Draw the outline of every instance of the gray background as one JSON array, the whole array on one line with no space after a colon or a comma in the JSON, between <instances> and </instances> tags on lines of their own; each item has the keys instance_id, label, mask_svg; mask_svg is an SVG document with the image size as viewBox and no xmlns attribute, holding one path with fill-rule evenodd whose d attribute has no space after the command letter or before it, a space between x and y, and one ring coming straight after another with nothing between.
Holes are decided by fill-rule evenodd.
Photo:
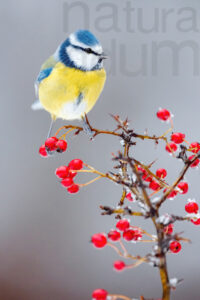
<instances>
[{"instance_id":1,"label":"gray background","mask_svg":"<svg viewBox=\"0 0 200 300\"><path fill-rule=\"evenodd\" d=\"M42 63L72 31L85 26L81 8L72 10L70 14L61 0L32 1L22 0L1 1L0 11L1 53L1 78L0 82L1 104L1 172L0 233L0 299L61 300L65 299L82 300L90 299L91 292L96 288L104 288L113 293L120 293L136 298L142 294L148 297L159 297L161 291L158 271L147 265L119 274L112 270L112 262L119 257L109 248L99 251L95 250L89 242L90 236L95 232L107 231L115 225L114 217L101 217L98 207L101 203L111 205L118 202L120 195L120 188L104 180L82 189L78 195L70 196L59 184L54 174L55 168L70 161L72 158L79 157L100 170L105 171L112 169L111 152L116 152L120 147L119 141L105 136L100 136L93 142L89 142L87 136L82 135L78 138L68 137L69 149L65 154L48 159L41 159L37 153L39 147L44 141L50 121L49 115L44 112L32 112L30 106L34 99L33 84ZM175 127L177 131L184 131L189 141L199 140L200 76L193 74L193 59L191 49L183 49L180 56L180 70L177 76L172 74L172 58L169 49L163 49L159 55L159 72L154 76L151 71L152 58L151 53L152 42L170 41L177 42L192 40L198 49L200 24L199 13L200 4L196 1L151 1L130 1L134 8L142 8L146 27L151 29L154 19L154 9L157 8L161 15L162 9L174 8L174 12L168 20L166 33L159 23L157 32L143 33L136 25L134 33L127 32L125 11L123 11L126 1L111 1L103 2L104 7L98 11L99 1L82 1L88 6L90 28L97 36L110 54L110 61L106 62L106 67L109 72L105 89L99 101L89 116L92 124L100 128L114 128L114 124L108 113L120 114L123 118L128 116L137 132L142 132L149 127L149 132L158 134L167 129L167 125L159 122L154 115L158 107L166 107L175 114ZM178 255L170 255L168 260L170 277L184 278L184 282L171 297L177 300L200 299L199 292L199 227L180 223L176 225L176 232L184 231L184 235L191 238L193 244L184 244L182 252ZM162 143L156 148L150 142L140 142L134 156L148 164L152 159L159 159L154 168L162 166L168 168L168 178L171 183L181 168L181 164L168 156ZM187 196L178 197L176 201L167 203L162 210L182 214L188 196L195 197L199 202L199 172L195 170L188 173L187 178L190 183L190 190ZM186 7L196 10L198 31L188 30L190 22L182 24L186 28L186 32L180 32L175 23L188 14L178 14L179 9ZM136 70L144 60L144 55L141 59L142 44L147 46L147 74L132 76L123 73L120 61L131 70ZM101 20L101 28L108 29L102 33L95 23L98 17L111 14L109 8L105 8L109 3L115 5L117 13L115 17L119 29L117 33L111 25L112 19ZM132 244L131 248L133 253L146 253L149 246L142 247ZM144 226L142 220L133 217L132 224ZM127 50L125 55L120 54L120 43ZM112 42L116 43L114 52L109 51ZM144 227L152 231L151 225L148 221ZM109 71L112 62L117 69ZM137 18L137 10L133 17L133 24ZM195 57L195 65L199 68L199 61ZM79 182L84 182L86 177L80 177ZM64 122L58 121L56 127L60 126Z\"/></svg>"}]
</instances>

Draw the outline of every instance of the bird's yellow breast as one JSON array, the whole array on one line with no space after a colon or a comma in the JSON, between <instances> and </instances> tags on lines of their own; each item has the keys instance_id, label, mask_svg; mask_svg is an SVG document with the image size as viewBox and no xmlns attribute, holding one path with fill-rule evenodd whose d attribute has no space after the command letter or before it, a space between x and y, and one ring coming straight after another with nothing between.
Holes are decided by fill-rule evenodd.
<instances>
[{"instance_id":1,"label":"bird's yellow breast","mask_svg":"<svg viewBox=\"0 0 200 300\"><path fill-rule=\"evenodd\" d=\"M92 71L85 72L74 68L70 68L59 62L55 66L50 75L41 82L39 88L39 97L40 101L46 110L56 117L66 119L77 119L90 111L96 102L104 86L105 81L106 77L106 73L104 69Z\"/></svg>"}]
</instances>

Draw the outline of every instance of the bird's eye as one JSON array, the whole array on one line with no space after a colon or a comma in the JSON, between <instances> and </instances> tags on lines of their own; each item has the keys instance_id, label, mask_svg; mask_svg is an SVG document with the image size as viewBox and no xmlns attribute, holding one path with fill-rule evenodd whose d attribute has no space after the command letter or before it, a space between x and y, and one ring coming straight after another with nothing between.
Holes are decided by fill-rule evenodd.
<instances>
[{"instance_id":1,"label":"bird's eye","mask_svg":"<svg viewBox=\"0 0 200 300\"><path fill-rule=\"evenodd\" d=\"M89 54L93 52L91 48L86 48L85 51Z\"/></svg>"}]
</instances>

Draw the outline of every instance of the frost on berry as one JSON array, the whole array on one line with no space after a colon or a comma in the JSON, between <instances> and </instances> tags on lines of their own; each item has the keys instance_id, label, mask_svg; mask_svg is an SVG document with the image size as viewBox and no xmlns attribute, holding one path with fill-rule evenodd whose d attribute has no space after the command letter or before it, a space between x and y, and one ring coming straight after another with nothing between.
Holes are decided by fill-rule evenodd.
<instances>
[{"instance_id":1,"label":"frost on berry","mask_svg":"<svg viewBox=\"0 0 200 300\"><path fill-rule=\"evenodd\" d=\"M174 190L172 190L167 197L169 200L174 200L174 199L178 193L178 191ZM163 192L164 193L168 190L166 189L164 189Z\"/></svg>"},{"instance_id":2,"label":"frost on berry","mask_svg":"<svg viewBox=\"0 0 200 300\"><path fill-rule=\"evenodd\" d=\"M155 207L157 203L158 204L160 201L160 197L156 197L152 199L151 198L151 202Z\"/></svg>"},{"instance_id":3,"label":"frost on berry","mask_svg":"<svg viewBox=\"0 0 200 300\"><path fill-rule=\"evenodd\" d=\"M171 278L169 281L170 286L172 289L176 289L177 285L183 280L179 280L176 278Z\"/></svg>"},{"instance_id":4,"label":"frost on berry","mask_svg":"<svg viewBox=\"0 0 200 300\"><path fill-rule=\"evenodd\" d=\"M200 225L200 213L196 214L193 214L192 216L192 214L189 216L194 218L191 218L191 222L195 225Z\"/></svg>"},{"instance_id":5,"label":"frost on berry","mask_svg":"<svg viewBox=\"0 0 200 300\"><path fill-rule=\"evenodd\" d=\"M178 184L178 188L179 188L181 194L186 194L188 192L189 186L188 188L188 183L186 182L181 182Z\"/></svg>"},{"instance_id":6,"label":"frost on berry","mask_svg":"<svg viewBox=\"0 0 200 300\"><path fill-rule=\"evenodd\" d=\"M172 217L168 214L164 214L166 215L162 215L156 219L156 222L162 224L166 226L170 224L172 220Z\"/></svg>"}]
</instances>

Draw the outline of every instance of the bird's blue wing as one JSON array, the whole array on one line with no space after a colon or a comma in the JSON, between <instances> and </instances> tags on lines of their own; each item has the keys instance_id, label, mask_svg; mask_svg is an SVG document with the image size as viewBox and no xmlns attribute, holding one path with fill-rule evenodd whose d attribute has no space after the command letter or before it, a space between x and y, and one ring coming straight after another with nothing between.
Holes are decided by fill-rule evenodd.
<instances>
[{"instance_id":1,"label":"bird's blue wing","mask_svg":"<svg viewBox=\"0 0 200 300\"><path fill-rule=\"evenodd\" d=\"M53 69L53 67L49 67L51 68L48 68L41 70L37 78L37 82L39 83L44 79L48 77L51 73Z\"/></svg>"},{"instance_id":2,"label":"bird's blue wing","mask_svg":"<svg viewBox=\"0 0 200 300\"><path fill-rule=\"evenodd\" d=\"M38 99L38 91L39 85L42 81L43 80L48 77L51 73L56 64L57 64L58 60L59 59L56 59L54 55L52 56L51 56L46 60L42 66L39 74L35 82L35 90L36 98ZM39 100L35 100L38 102ZM35 106L38 107L38 105Z\"/></svg>"}]
</instances>

